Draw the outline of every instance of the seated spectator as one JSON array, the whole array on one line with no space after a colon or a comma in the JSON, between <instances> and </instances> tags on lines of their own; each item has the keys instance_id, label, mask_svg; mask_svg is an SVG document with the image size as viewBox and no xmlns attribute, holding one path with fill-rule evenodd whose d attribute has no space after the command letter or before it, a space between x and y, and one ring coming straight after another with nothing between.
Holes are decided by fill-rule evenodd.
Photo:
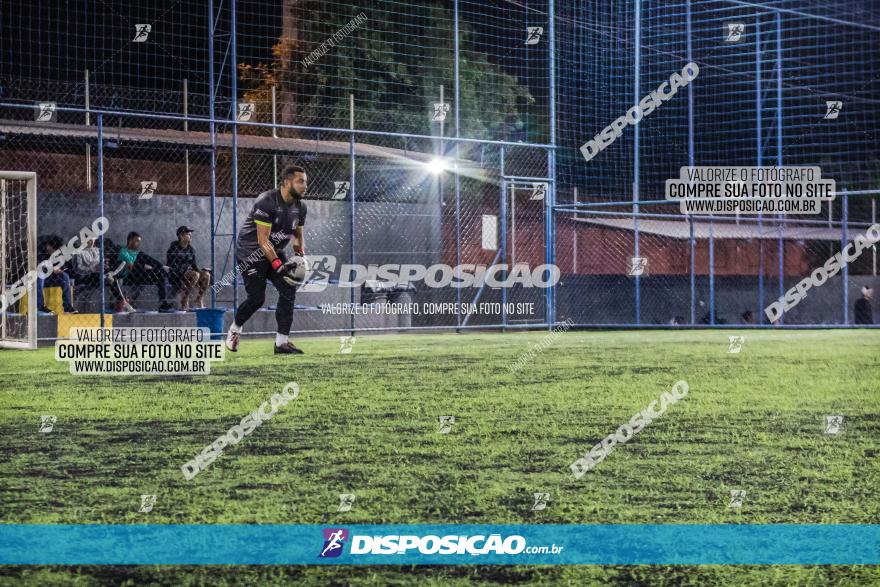
<instances>
[{"instance_id":1,"label":"seated spectator","mask_svg":"<svg viewBox=\"0 0 880 587\"><path fill-rule=\"evenodd\" d=\"M741 318L744 324L754 324L755 322L753 312L750 310L746 310L741 314Z\"/></svg>"},{"instance_id":2,"label":"seated spectator","mask_svg":"<svg viewBox=\"0 0 880 587\"><path fill-rule=\"evenodd\" d=\"M72 272L71 276L75 282L74 291L77 296L98 288L100 281L100 247L96 245L95 241L90 239L86 243L85 248L72 259ZM110 287L110 291L116 301L117 307L116 312L135 312L126 299L116 277L125 270L125 263L118 261L118 249L111 240L98 237L105 240L105 265L104 270L105 284Z\"/></svg>"},{"instance_id":3,"label":"seated spectator","mask_svg":"<svg viewBox=\"0 0 880 587\"><path fill-rule=\"evenodd\" d=\"M119 260L119 252L121 248L114 243L111 239L101 236L99 239L99 244L103 239L105 255L105 281L106 285L110 286L110 290L116 301L115 313L132 313L136 311L125 297L121 287L119 279L125 272L126 263Z\"/></svg>"},{"instance_id":4,"label":"seated spectator","mask_svg":"<svg viewBox=\"0 0 880 587\"><path fill-rule=\"evenodd\" d=\"M715 324L720 325L727 324L727 320L719 315L719 314L716 310L715 317ZM707 312L700 321L703 324L711 324L711 316L710 312Z\"/></svg>"},{"instance_id":5,"label":"seated spectator","mask_svg":"<svg viewBox=\"0 0 880 587\"><path fill-rule=\"evenodd\" d=\"M44 303L44 288L47 286L60 286L62 290L62 297L63 309L65 313L76 313L77 311L73 306L71 300L71 281L65 265L52 271L50 275L44 279L37 279L36 287L37 291L37 307L39 312L48 313L53 313ZM48 260L53 253L61 248L62 244L61 238L56 235L52 235L46 238L38 256L38 262L42 262Z\"/></svg>"},{"instance_id":6,"label":"seated spectator","mask_svg":"<svg viewBox=\"0 0 880 587\"><path fill-rule=\"evenodd\" d=\"M127 285L156 285L157 293L160 304L158 310L165 313L174 312L173 306L167 302L167 292L169 287L167 273L169 268L147 254L140 251L142 238L137 232L130 232L127 237L126 246L119 249L118 259L126 264L121 276Z\"/></svg>"},{"instance_id":7,"label":"seated spectator","mask_svg":"<svg viewBox=\"0 0 880 587\"><path fill-rule=\"evenodd\" d=\"M95 245L95 241L91 239L86 241L85 246L78 254L74 256L71 262L72 268L72 276L76 284L76 289L80 291L86 289L96 289L100 281L100 250Z\"/></svg>"},{"instance_id":8,"label":"seated spectator","mask_svg":"<svg viewBox=\"0 0 880 587\"><path fill-rule=\"evenodd\" d=\"M854 311L854 324L870 325L874 323L871 302L873 295L873 289L866 286L862 288L862 297L855 302Z\"/></svg>"},{"instance_id":9,"label":"seated spectator","mask_svg":"<svg viewBox=\"0 0 880 587\"><path fill-rule=\"evenodd\" d=\"M171 243L167 252L166 262L170 269L170 276L171 282L180 292L180 309L188 312L190 305L190 296L193 289L198 288L193 305L197 308L204 308L204 295L210 282L210 271L206 269L199 269L196 259L196 255L191 243L193 230L186 226L180 226L176 232L178 240Z\"/></svg>"}]
</instances>

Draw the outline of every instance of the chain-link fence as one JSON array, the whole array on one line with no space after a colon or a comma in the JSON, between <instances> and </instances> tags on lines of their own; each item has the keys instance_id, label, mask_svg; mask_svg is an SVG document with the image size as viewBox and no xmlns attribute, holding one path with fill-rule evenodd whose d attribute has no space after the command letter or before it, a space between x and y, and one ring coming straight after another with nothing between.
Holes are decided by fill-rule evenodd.
<instances>
[{"instance_id":1,"label":"chain-link fence","mask_svg":"<svg viewBox=\"0 0 880 587\"><path fill-rule=\"evenodd\" d=\"M595 79L594 85L567 85L559 98L560 127L555 216L556 258L563 275L557 297L557 317L585 325L657 326L664 325L865 325L865 308L877 305L862 292L878 285L875 245L823 279L824 265L858 234L877 222L877 199L880 194L880 115L876 105L880 79L880 16L874 3L846 2L849 9L788 0L768 3L631 0L586 8L565 5L558 38L562 71ZM820 214L762 214L718 216L680 214L678 205L664 200L666 181L677 178L683 166L819 166L823 177L836 180L837 197L822 203ZM587 160L578 149L640 101L658 91L665 96L661 104ZM793 305L783 300L784 312L764 311L806 278L811 284L806 296ZM699 65L699 74L685 87L671 90L672 80L690 61Z\"/></svg>"},{"instance_id":2,"label":"chain-link fence","mask_svg":"<svg viewBox=\"0 0 880 587\"><path fill-rule=\"evenodd\" d=\"M66 241L101 215L108 220L109 230L92 244L104 259L105 286L100 288L98 263L85 268L77 257L64 265L70 287L46 286L51 295L38 306L58 324L44 326L41 339L64 335L63 329L112 322L117 324L194 321L194 316L170 311L203 305L233 310L246 296L235 252L238 233L257 195L279 185L282 170L291 164L303 167L308 175L306 251L315 266L314 281L299 289L295 331L392 330L414 328L547 325L546 288L494 286L483 278L486 266L526 264L532 269L547 262L546 208L552 182L547 176L548 148L541 146L408 135L392 135L282 127L276 132L260 123L217 124L214 133L173 128L175 120L147 115L93 113L93 124L72 130L60 123L10 124L4 149L7 169L32 169L40 179L38 203L38 259L45 259L56 247L48 242ZM209 281L190 283L174 270L171 250L182 225L192 230L191 244L199 269L210 270ZM398 277L408 264L423 267L427 273L404 285ZM250 332L274 332L273 312L264 312ZM127 263L124 250L137 248L140 258L134 271ZM352 313L351 304L373 303L377 313ZM493 279L504 282L512 271L500 270ZM278 300L274 290L266 297L269 310Z\"/></svg>"},{"instance_id":3,"label":"chain-link fence","mask_svg":"<svg viewBox=\"0 0 880 587\"><path fill-rule=\"evenodd\" d=\"M677 203L644 204L636 216L625 206L584 205L564 212L557 225L557 262L563 275L558 292L557 318L578 324L659 326L666 325L838 325L859 324L854 303L863 297L863 289L877 286L877 247L871 245L856 256L853 246L846 251L847 262L829 264L843 249L875 224L870 213L876 209L878 196L850 196L839 193L837 202L845 213L842 219L775 217L769 219L704 215L682 220ZM813 274L817 276L806 296L782 313L767 308ZM599 251L592 244L604 243Z\"/></svg>"},{"instance_id":4,"label":"chain-link fence","mask_svg":"<svg viewBox=\"0 0 880 587\"><path fill-rule=\"evenodd\" d=\"M880 63L875 9L866 5L858 23L830 7L808 11L789 0L758 5L728 0L664 2L628 0L596 4L538 1L489 6L464 0L447 3L340 3L243 1L224 3L185 0L166 10L96 16L93 6L76 3L58 30L47 36L38 17L46 2L36 2L3 23L0 87L0 171L35 171L38 182L38 260L102 215L110 221L107 233L93 243L103 261L65 265L70 284L55 276L40 305L56 315L40 321L40 338L53 338L72 325L194 322L192 314L163 318L155 312L202 304L232 310L245 295L234 255L238 232L257 195L279 185L283 167L300 164L308 173L306 248L323 280L299 289L294 330L336 332L372 329L554 326L563 323L600 326L841 325L860 323L855 304L876 281L876 247L870 247L775 320L765 310L877 221ZM686 165L812 165L837 182L838 196L817 215L685 216L663 199L664 182ZM699 76L588 161L579 147L690 61L700 64ZM172 271L168 253L181 225L191 229L198 270L188 277ZM368 267L407 266L434 268L408 286L392 287ZM360 302L412 304L422 311L380 316L328 311ZM554 287L529 287L515 276L519 264L560 274ZM123 260L133 232L150 268L130 276ZM269 311L249 331L271 333L275 327ZM449 266L454 281L464 286L442 285L446 270ZM86 46L82 57L63 48ZM503 266L489 276L478 267Z\"/></svg>"}]
</instances>

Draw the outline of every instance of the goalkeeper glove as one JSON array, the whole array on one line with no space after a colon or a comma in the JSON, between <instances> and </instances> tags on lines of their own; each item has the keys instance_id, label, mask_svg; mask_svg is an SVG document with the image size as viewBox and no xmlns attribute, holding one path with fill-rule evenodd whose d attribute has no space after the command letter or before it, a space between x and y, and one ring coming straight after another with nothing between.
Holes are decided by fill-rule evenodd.
<instances>
[{"instance_id":1,"label":"goalkeeper glove","mask_svg":"<svg viewBox=\"0 0 880 587\"><path fill-rule=\"evenodd\" d=\"M305 280L305 276L308 270L308 265L304 257L294 257L285 263L282 263L280 259L276 259L272 261L272 267L282 278L288 285L295 287L301 285Z\"/></svg>"}]
</instances>

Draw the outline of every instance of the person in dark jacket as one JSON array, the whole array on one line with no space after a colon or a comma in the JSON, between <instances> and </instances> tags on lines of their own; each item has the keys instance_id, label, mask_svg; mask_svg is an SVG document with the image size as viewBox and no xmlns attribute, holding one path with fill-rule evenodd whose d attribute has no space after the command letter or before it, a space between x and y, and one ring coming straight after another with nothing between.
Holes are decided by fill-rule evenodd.
<instances>
[{"instance_id":1,"label":"person in dark jacket","mask_svg":"<svg viewBox=\"0 0 880 587\"><path fill-rule=\"evenodd\" d=\"M200 269L197 264L195 252L191 244L193 230L186 226L180 226L177 230L177 241L172 242L167 250L166 262L170 269L170 278L172 285L180 291L180 310L189 311L191 293L195 287L197 290L193 306L197 308L204 308L204 295L210 282L210 271L206 269Z\"/></svg>"},{"instance_id":2,"label":"person in dark jacket","mask_svg":"<svg viewBox=\"0 0 880 587\"><path fill-rule=\"evenodd\" d=\"M66 313L76 313L77 311L73 306L71 296L71 281L66 264L53 270L45 279L37 279L36 287L37 291L37 308L39 312L46 313L54 313L49 308L45 306L44 297L44 288L48 286L60 286L62 291L62 297L63 311ZM56 235L50 235L44 239L41 250L38 256L38 262L47 261L51 255L62 247L62 239Z\"/></svg>"},{"instance_id":3,"label":"person in dark jacket","mask_svg":"<svg viewBox=\"0 0 880 587\"><path fill-rule=\"evenodd\" d=\"M147 254L140 251L141 237L137 232L129 232L125 247L120 248L117 259L125 264L125 269L121 275L125 284L136 285L156 285L160 304L158 310L165 313L174 313L174 307L167 301L167 294L169 287L167 272L169 268Z\"/></svg>"},{"instance_id":4,"label":"person in dark jacket","mask_svg":"<svg viewBox=\"0 0 880 587\"><path fill-rule=\"evenodd\" d=\"M854 303L854 320L855 324L869 325L874 324L871 302L873 295L873 289L868 287L862 287L862 297Z\"/></svg>"}]
</instances>

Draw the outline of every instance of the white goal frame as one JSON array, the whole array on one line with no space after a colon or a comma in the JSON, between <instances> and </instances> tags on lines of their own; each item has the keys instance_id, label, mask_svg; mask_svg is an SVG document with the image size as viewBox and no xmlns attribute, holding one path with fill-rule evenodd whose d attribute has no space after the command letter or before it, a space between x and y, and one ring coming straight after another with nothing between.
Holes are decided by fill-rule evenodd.
<instances>
[{"instance_id":1,"label":"white goal frame","mask_svg":"<svg viewBox=\"0 0 880 587\"><path fill-rule=\"evenodd\" d=\"M36 172L0 171L0 291L6 294L6 288L11 284L6 281L12 277L7 275L6 242L7 213L9 209L7 199L8 180L27 181L27 273L37 270L37 242L37 177ZM37 349L37 329L36 280L28 289L27 340L8 338L7 320L9 307L0 313L0 348Z\"/></svg>"}]
</instances>

